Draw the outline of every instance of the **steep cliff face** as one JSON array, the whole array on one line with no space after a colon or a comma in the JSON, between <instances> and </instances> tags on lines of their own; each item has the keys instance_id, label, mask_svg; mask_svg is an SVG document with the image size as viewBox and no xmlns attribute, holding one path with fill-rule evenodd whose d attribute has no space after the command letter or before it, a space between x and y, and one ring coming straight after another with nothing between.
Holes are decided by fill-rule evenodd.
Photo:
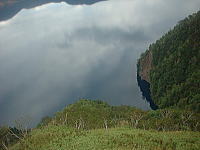
<instances>
[{"instance_id":1,"label":"steep cliff face","mask_svg":"<svg viewBox=\"0 0 200 150\"><path fill-rule=\"evenodd\" d=\"M137 69L137 78L138 86L139 86L142 93L143 98L144 98L149 102L150 106L153 110L156 110L158 107L154 102L152 99L151 95L150 86L150 72L153 66L152 65L153 55L152 57L152 52L151 50L147 50L146 52L142 54L140 59L138 60Z\"/></svg>"},{"instance_id":2,"label":"steep cliff face","mask_svg":"<svg viewBox=\"0 0 200 150\"><path fill-rule=\"evenodd\" d=\"M138 69L138 84L143 94L151 97L150 99L160 108L167 108L169 107L185 109L200 112L200 67L199 69L200 63L200 11L195 14L189 16L185 19L181 21L171 30L154 43L150 45L149 49L143 54L141 56L137 63ZM147 82L146 86L142 85L145 80ZM149 90L147 88L149 83Z\"/></svg>"},{"instance_id":3,"label":"steep cliff face","mask_svg":"<svg viewBox=\"0 0 200 150\"><path fill-rule=\"evenodd\" d=\"M148 50L140 60L139 58L139 71L138 73L142 80L144 80L150 83L150 73L152 66L152 58L153 60L152 55L152 51Z\"/></svg>"}]
</instances>

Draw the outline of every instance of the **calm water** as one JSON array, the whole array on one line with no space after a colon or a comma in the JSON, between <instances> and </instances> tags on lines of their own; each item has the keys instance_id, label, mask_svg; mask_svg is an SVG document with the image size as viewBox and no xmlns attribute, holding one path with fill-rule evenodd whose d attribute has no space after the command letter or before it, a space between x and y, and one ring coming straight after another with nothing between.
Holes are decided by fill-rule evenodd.
<instances>
[{"instance_id":1,"label":"calm water","mask_svg":"<svg viewBox=\"0 0 200 150\"><path fill-rule=\"evenodd\" d=\"M117 105L132 105L145 110L150 109L149 104L143 99L136 80L136 62L141 53L147 49L149 44L158 38L178 21L199 8L195 5L188 6L188 2L183 2L178 10L172 1L155 3L144 0L126 1L120 1L112 0L95 4L90 6L82 5L77 5L73 6L65 3L49 4L27 10L25 9L21 11L14 17L8 21L0 22L0 107L0 124L10 124L15 120L23 116L30 117L34 126L41 118L47 115L51 115L65 106L81 98L94 99L98 99L106 101L110 104ZM163 9L160 14L161 6L166 6L171 9Z\"/></svg>"}]
</instances>

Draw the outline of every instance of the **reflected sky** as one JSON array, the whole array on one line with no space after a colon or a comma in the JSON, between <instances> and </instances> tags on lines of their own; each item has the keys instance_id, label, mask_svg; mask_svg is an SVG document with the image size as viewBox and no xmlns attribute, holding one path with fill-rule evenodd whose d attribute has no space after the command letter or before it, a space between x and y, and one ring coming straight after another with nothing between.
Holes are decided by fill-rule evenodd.
<instances>
[{"instance_id":1,"label":"reflected sky","mask_svg":"<svg viewBox=\"0 0 200 150\"><path fill-rule=\"evenodd\" d=\"M171 0L167 1L161 0L112 0L98 3L91 6L81 5L70 5L65 3L49 4L30 9L24 9L11 19L7 21L0 22L0 108L0 124L10 124L15 120L22 116L30 117L34 126L43 116L51 115L65 106L81 98L94 99L98 99L106 101L110 104L117 105L132 105L145 110L150 109L149 104L143 100L136 81L136 62L141 53L147 49L149 44L153 42L172 27L180 20L193 13L198 10L200 3L196 0L191 1L185 0Z\"/></svg>"}]
</instances>

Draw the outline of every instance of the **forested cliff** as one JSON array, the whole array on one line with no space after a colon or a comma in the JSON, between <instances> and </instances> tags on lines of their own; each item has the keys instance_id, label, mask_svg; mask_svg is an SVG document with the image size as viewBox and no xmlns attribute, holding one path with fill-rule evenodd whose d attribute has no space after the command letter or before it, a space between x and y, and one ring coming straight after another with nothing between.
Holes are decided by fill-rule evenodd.
<instances>
[{"instance_id":1,"label":"forested cliff","mask_svg":"<svg viewBox=\"0 0 200 150\"><path fill-rule=\"evenodd\" d=\"M153 101L159 108L167 108L169 107L186 109L195 111L200 113L200 10L194 14L189 16L180 22L171 30L154 43L150 45L148 50L144 53L143 53L138 61L138 76L141 80L139 81L147 81L150 85L150 94Z\"/></svg>"}]
</instances>

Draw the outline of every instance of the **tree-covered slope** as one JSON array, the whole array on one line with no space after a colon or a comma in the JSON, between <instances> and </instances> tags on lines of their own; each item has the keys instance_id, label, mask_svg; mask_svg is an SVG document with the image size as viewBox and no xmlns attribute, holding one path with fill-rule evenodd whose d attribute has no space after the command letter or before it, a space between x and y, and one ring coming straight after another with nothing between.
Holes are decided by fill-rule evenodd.
<instances>
[{"instance_id":1,"label":"tree-covered slope","mask_svg":"<svg viewBox=\"0 0 200 150\"><path fill-rule=\"evenodd\" d=\"M0 142L7 144L7 147L12 150L60 150L73 149L82 150L105 149L109 150L114 149L118 150L131 149L141 150L142 149L162 150L171 149L184 150L191 149L198 150L200 147L200 126L198 122L200 118L199 114L187 111L165 109L153 111L144 111L128 106L111 106L104 102L100 101L85 100L81 100L73 104L69 105L61 111L56 113L53 117L47 117L43 119L36 129L32 129L27 135L17 135L21 137L17 144L9 144L8 140L4 139ZM1 133L5 135L3 128Z\"/></svg>"},{"instance_id":2,"label":"tree-covered slope","mask_svg":"<svg viewBox=\"0 0 200 150\"><path fill-rule=\"evenodd\" d=\"M186 109L195 111L200 113L200 11L189 16L180 22L171 30L153 44L151 44L148 50L142 55L138 62L138 73L143 80L150 82L150 86L151 96L154 102L161 108L173 107Z\"/></svg>"},{"instance_id":3,"label":"tree-covered slope","mask_svg":"<svg viewBox=\"0 0 200 150\"><path fill-rule=\"evenodd\" d=\"M161 131L187 130L200 131L200 124L198 123L200 119L200 114L189 111L176 110L170 109L165 109L154 111L143 111L130 106L112 106L107 104L106 102L89 100L82 99L73 104L66 106L62 111L58 112L52 117L45 117L37 127L42 127L50 125L65 125L71 128L84 129L89 130L102 128L106 129L116 127L130 127L144 129L153 129Z\"/></svg>"}]
</instances>

